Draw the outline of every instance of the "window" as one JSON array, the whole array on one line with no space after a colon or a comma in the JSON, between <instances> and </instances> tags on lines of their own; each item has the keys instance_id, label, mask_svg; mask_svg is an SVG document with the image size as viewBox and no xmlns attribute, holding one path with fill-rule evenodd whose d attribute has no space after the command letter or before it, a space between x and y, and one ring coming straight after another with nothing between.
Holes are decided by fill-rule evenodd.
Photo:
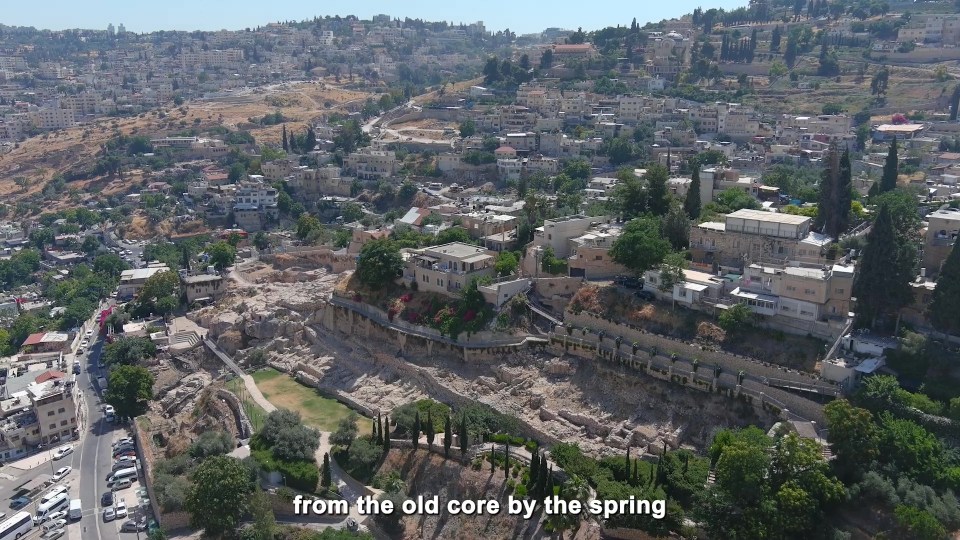
<instances>
[{"instance_id":1,"label":"window","mask_svg":"<svg viewBox=\"0 0 960 540\"><path fill-rule=\"evenodd\" d=\"M69 423L65 420L63 420L60 423L60 427L65 426Z\"/></svg>"},{"instance_id":2,"label":"window","mask_svg":"<svg viewBox=\"0 0 960 540\"><path fill-rule=\"evenodd\" d=\"M835 293L840 294L844 294L844 289L842 288L836 288L835 291Z\"/></svg>"},{"instance_id":3,"label":"window","mask_svg":"<svg viewBox=\"0 0 960 540\"><path fill-rule=\"evenodd\" d=\"M810 289L805 289L804 293L807 295L810 295L815 294L815 291Z\"/></svg>"},{"instance_id":4,"label":"window","mask_svg":"<svg viewBox=\"0 0 960 540\"><path fill-rule=\"evenodd\" d=\"M58 413L63 413L65 412L65 408L62 407L58 409Z\"/></svg>"},{"instance_id":5,"label":"window","mask_svg":"<svg viewBox=\"0 0 960 540\"><path fill-rule=\"evenodd\" d=\"M785 288L789 291L796 291L796 287L794 286L788 286Z\"/></svg>"},{"instance_id":6,"label":"window","mask_svg":"<svg viewBox=\"0 0 960 540\"><path fill-rule=\"evenodd\" d=\"M54 429L57 427L55 423L49 425L49 429L53 430Z\"/></svg>"},{"instance_id":7,"label":"window","mask_svg":"<svg viewBox=\"0 0 960 540\"><path fill-rule=\"evenodd\" d=\"M47 415L49 416L53 416L55 414L53 410L49 410L51 411L48 411Z\"/></svg>"},{"instance_id":8,"label":"window","mask_svg":"<svg viewBox=\"0 0 960 540\"><path fill-rule=\"evenodd\" d=\"M596 261L601 261L603 260L603 256L601 255L596 255L595 258Z\"/></svg>"}]
</instances>

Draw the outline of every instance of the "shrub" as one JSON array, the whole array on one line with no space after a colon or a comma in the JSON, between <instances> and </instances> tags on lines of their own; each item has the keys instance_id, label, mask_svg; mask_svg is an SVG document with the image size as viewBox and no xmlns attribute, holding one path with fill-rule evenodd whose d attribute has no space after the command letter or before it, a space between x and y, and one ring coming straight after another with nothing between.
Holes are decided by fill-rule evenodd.
<instances>
[{"instance_id":1,"label":"shrub","mask_svg":"<svg viewBox=\"0 0 960 540\"><path fill-rule=\"evenodd\" d=\"M312 493L316 491L320 475L319 467L313 462L304 460L294 461L287 461L277 458L270 449L254 449L251 445L251 453L254 458L265 471L277 471L283 476L285 486L302 491Z\"/></svg>"}]
</instances>

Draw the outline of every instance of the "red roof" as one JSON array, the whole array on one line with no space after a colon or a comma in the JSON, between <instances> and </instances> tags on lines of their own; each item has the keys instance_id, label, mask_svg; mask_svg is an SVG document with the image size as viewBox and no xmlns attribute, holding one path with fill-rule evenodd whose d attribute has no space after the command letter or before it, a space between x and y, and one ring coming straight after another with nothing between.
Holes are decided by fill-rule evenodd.
<instances>
[{"instance_id":1,"label":"red roof","mask_svg":"<svg viewBox=\"0 0 960 540\"><path fill-rule=\"evenodd\" d=\"M35 345L41 343L46 333L42 332L40 333L36 333L29 335L22 345L24 346Z\"/></svg>"},{"instance_id":2,"label":"red roof","mask_svg":"<svg viewBox=\"0 0 960 540\"><path fill-rule=\"evenodd\" d=\"M63 378L67 375L62 372L54 370L48 370L35 378L35 382L39 384L47 381L57 379Z\"/></svg>"}]
</instances>

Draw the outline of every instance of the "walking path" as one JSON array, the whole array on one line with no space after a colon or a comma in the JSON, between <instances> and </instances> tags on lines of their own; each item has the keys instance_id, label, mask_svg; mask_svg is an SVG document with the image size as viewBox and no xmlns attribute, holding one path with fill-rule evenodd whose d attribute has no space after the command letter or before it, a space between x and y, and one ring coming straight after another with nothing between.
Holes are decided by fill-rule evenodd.
<instances>
[{"instance_id":1,"label":"walking path","mask_svg":"<svg viewBox=\"0 0 960 540\"><path fill-rule=\"evenodd\" d=\"M331 478L336 485L344 499L350 503L350 516L361 524L368 516L358 514L355 503L358 498L371 491L375 497L380 491L367 487L344 472L332 457L332 446L329 441L331 433L320 431L320 443L315 454L316 463L323 464L324 454L331 453ZM250 375L246 374L229 356L221 350L210 339L205 339L204 344L215 354L243 381L246 391L254 401L268 413L278 409L265 398Z\"/></svg>"}]
</instances>

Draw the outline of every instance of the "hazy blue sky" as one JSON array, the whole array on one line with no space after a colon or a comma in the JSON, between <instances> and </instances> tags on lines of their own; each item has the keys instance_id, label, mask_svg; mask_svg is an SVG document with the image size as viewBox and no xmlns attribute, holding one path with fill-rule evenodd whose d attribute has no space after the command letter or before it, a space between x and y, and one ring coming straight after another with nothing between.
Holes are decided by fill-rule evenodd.
<instances>
[{"instance_id":1,"label":"hazy blue sky","mask_svg":"<svg viewBox=\"0 0 960 540\"><path fill-rule=\"evenodd\" d=\"M626 1L599 0L587 1L554 0L526 2L498 0L482 0L476 3L457 0L168 0L156 1L119 0L47 0L38 4L22 1L6 1L0 19L2 24L52 29L77 28L105 28L110 23L123 23L128 31L242 29L280 20L297 20L327 15L356 15L364 19L382 13L401 18L406 17L469 23L482 19L488 29L497 30L508 28L517 33L536 32L548 27L574 28L581 26L586 30L629 23L635 17L641 23L679 16L701 5L728 9L746 4L748 0L675 0L667 2L658 0Z\"/></svg>"}]
</instances>

